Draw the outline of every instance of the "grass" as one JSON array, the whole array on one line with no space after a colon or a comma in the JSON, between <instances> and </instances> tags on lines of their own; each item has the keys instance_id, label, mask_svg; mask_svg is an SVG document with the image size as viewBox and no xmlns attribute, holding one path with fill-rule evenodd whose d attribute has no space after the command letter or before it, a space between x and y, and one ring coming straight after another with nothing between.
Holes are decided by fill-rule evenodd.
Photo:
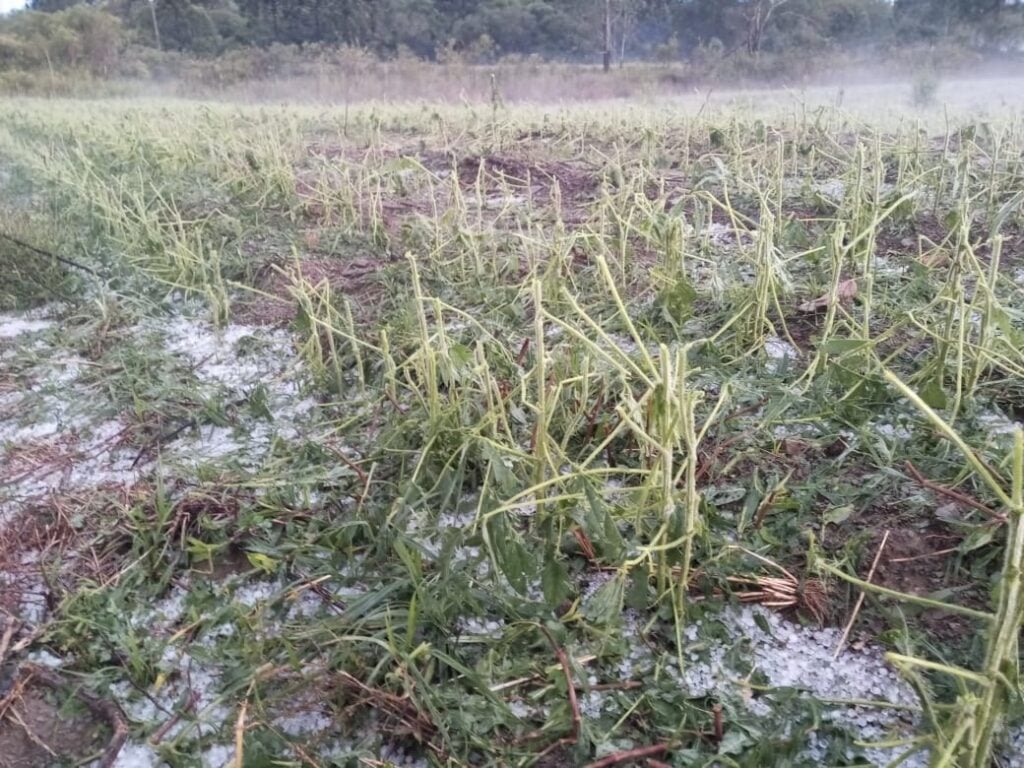
<instances>
[{"instance_id":1,"label":"grass","mask_svg":"<svg viewBox=\"0 0 1024 768\"><path fill-rule=\"evenodd\" d=\"M243 107L200 104L17 102L0 117L4 209L19 212L17 236L73 263L18 249L3 253L15 270L58 269L61 278L10 291L12 309L40 303L54 324L7 342L0 386L7 462L2 555L24 579L12 612L41 578L48 604L19 629L20 653L56 653L64 678L119 704L132 733L124 750L148 765L376 765L416 760L437 765L792 764L1012 765L1020 706L1022 447L1022 216L1020 119L872 123L831 108L703 109L694 118L665 109L504 107L485 106ZM879 648L876 686L859 687L857 666ZM853 645L833 665L815 653L842 643ZM98 479L56 470L64 465L92 467ZM839 696L814 687L834 674Z\"/></svg>"}]
</instances>

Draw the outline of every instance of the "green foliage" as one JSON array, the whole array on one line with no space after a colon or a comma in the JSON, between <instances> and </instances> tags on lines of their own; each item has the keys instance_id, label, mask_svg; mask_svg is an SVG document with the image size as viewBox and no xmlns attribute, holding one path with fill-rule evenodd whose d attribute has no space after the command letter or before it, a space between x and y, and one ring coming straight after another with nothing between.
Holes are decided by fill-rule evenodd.
<instances>
[{"instance_id":1,"label":"green foliage","mask_svg":"<svg viewBox=\"0 0 1024 768\"><path fill-rule=\"evenodd\" d=\"M7 19L0 20L0 68L20 69L79 70L95 75L109 74L118 57L124 38L121 21L110 14L83 4L49 14L29 11L15 14Z\"/></svg>"},{"instance_id":2,"label":"green foliage","mask_svg":"<svg viewBox=\"0 0 1024 768\"><path fill-rule=\"evenodd\" d=\"M899 33L907 37L933 40L953 37L968 41L977 46L991 48L1008 47L1020 42L1022 31L1021 5L1013 0L895 0L894 13Z\"/></svg>"},{"instance_id":3,"label":"green foliage","mask_svg":"<svg viewBox=\"0 0 1024 768\"><path fill-rule=\"evenodd\" d=\"M464 57L469 61L487 61L499 56L538 54L553 58L596 61L604 46L604 3L591 0L341 0L334 2L293 0L153 0L111 0L99 10L79 0L33 0L33 12L87 14L95 21L106 15L116 18L135 41L154 48L158 43L166 50L208 55L247 46L327 44L363 48L386 57L407 53L426 58ZM951 37L971 46L1010 47L1024 35L1024 14L1018 3L975 0L853 0L692 0L668 3L663 0L611 0L612 44L616 56L667 61L705 49L750 53L852 49L867 45L885 49L899 37L933 41ZM26 31L18 27L49 24L23 12L4 24L17 41L25 41Z\"/></svg>"}]
</instances>

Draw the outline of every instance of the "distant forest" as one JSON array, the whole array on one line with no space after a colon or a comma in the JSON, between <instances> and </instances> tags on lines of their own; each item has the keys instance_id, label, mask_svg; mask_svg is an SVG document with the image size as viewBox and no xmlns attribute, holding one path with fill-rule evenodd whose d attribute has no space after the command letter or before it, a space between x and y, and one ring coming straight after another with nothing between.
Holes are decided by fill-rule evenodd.
<instances>
[{"instance_id":1,"label":"distant forest","mask_svg":"<svg viewBox=\"0 0 1024 768\"><path fill-rule=\"evenodd\" d=\"M84 81L179 80L215 87L272 76L314 76L320 81L352 80L361 71L371 97L377 76L368 69L393 61L415 66L424 61L462 65L493 64L534 66L538 62L620 65L649 61L673 71L633 67L635 75L670 83L762 81L818 77L839 71L932 73L967 67L994 58L1024 61L1024 0L29 0L29 8L0 18L0 93L75 93ZM390 84L420 88L408 65ZM479 85L463 80L459 87L479 92ZM549 74L545 88L565 80ZM562 83L572 92L580 85ZM523 90L541 86L521 83Z\"/></svg>"},{"instance_id":2,"label":"distant forest","mask_svg":"<svg viewBox=\"0 0 1024 768\"><path fill-rule=\"evenodd\" d=\"M606 44L606 21L610 21L610 51L614 60L672 60L703 48L751 54L795 49L811 52L947 39L973 49L1016 52L1024 39L1024 0L687 0L92 0L30 0L30 12L17 13L0 24L0 67L16 56L19 44L32 43L32 36L69 39L92 31L108 40L207 56L246 46L329 44L359 48L384 57L405 54L430 59L458 56L480 63L508 56L536 54L548 59L591 62L601 60ZM45 19L36 11L58 17Z\"/></svg>"}]
</instances>

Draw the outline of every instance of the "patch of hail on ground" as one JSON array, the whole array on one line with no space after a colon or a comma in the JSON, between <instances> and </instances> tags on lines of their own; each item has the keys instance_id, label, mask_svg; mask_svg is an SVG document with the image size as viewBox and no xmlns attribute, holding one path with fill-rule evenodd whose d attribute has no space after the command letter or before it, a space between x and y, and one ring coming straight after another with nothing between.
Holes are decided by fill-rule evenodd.
<instances>
[{"instance_id":1,"label":"patch of hail on ground","mask_svg":"<svg viewBox=\"0 0 1024 768\"><path fill-rule=\"evenodd\" d=\"M0 522L9 518L25 505L50 493L112 484L133 483L139 474L133 466L136 456L119 444L125 428L119 420L109 418L118 409L94 389L77 383L83 362L62 346L62 340L51 336L39 340L32 348L32 359L19 369L19 375L29 384L18 391L5 394L0 405L19 418L7 417L0 424L0 444L6 457L17 456L6 465L14 468L14 478L7 477L0 503ZM39 311L5 322L8 331L13 324L23 331L50 328L56 325L51 320L37 319ZM18 359L4 351L4 361Z\"/></svg>"},{"instance_id":2,"label":"patch of hail on ground","mask_svg":"<svg viewBox=\"0 0 1024 768\"><path fill-rule=\"evenodd\" d=\"M0 521L11 516L25 503L54 491L62 492L114 484L131 485L154 467L154 460L123 444L127 425L115 417L121 406L106 400L97 389L78 382L83 363L51 335L38 339L29 365L19 364L19 375L30 382L29 386L0 396L0 407L8 416L0 422L0 444L5 452L16 446L32 465L19 470L15 481L6 483L0 502ZM231 459L244 468L254 468L265 457L276 439L290 441L298 439L316 403L300 394L301 365L293 352L291 336L287 332L233 325L219 331L207 322L186 314L200 311L187 302L175 302L172 318L147 318L134 328L139 345L151 344L155 333L169 352L184 359L200 383L203 395L238 404L261 392L264 418L254 417L232 428L204 425L165 444L163 459L172 464ZM41 310L31 313L0 316L5 331L0 338L56 326ZM16 350L3 349L3 360L14 364ZM38 451L22 451L29 443L39 443Z\"/></svg>"},{"instance_id":3,"label":"patch of hail on ground","mask_svg":"<svg viewBox=\"0 0 1024 768\"><path fill-rule=\"evenodd\" d=\"M57 670L64 666L68 659L57 656L45 649L31 651L27 656L28 661L41 667Z\"/></svg>"},{"instance_id":4,"label":"patch of hail on ground","mask_svg":"<svg viewBox=\"0 0 1024 768\"><path fill-rule=\"evenodd\" d=\"M129 741L124 744L111 768L156 768L165 764L154 749L146 744Z\"/></svg>"},{"instance_id":5,"label":"patch of hail on ground","mask_svg":"<svg viewBox=\"0 0 1024 768\"><path fill-rule=\"evenodd\" d=\"M658 662L658 656L645 642L629 642L629 652L618 663L615 669L617 680L639 680L651 674ZM589 675L586 684L578 694L581 715L589 719L599 718L609 696L607 691L594 689L601 680L595 675ZM637 640L643 637L643 619L639 613L631 609L623 611L623 636ZM614 577L610 574L599 574L586 584L581 591L584 601L592 596ZM536 710L520 705L519 711L513 710L520 717L537 714Z\"/></svg>"},{"instance_id":6,"label":"patch of hail on ground","mask_svg":"<svg viewBox=\"0 0 1024 768\"><path fill-rule=\"evenodd\" d=\"M749 239L753 234L742 230L737 238L737 231L730 225L712 221L706 224L700 230L692 226L687 226L687 235L709 243L716 246L724 246L731 245L742 239Z\"/></svg>"},{"instance_id":7,"label":"patch of hail on ground","mask_svg":"<svg viewBox=\"0 0 1024 768\"><path fill-rule=\"evenodd\" d=\"M604 484L603 496L608 503L613 504L627 504L635 489L627 485L623 478L609 477Z\"/></svg>"},{"instance_id":8,"label":"patch of hail on ground","mask_svg":"<svg viewBox=\"0 0 1024 768\"><path fill-rule=\"evenodd\" d=\"M162 768L168 765L153 748L145 744L128 742L122 748L111 768ZM227 745L215 745L204 750L199 757L198 768L228 768L234 765L235 759L235 747Z\"/></svg>"},{"instance_id":9,"label":"patch of hail on ground","mask_svg":"<svg viewBox=\"0 0 1024 768\"><path fill-rule=\"evenodd\" d=\"M607 334L607 338L611 340L619 351L628 356L633 356L638 354L640 350L640 346L636 342L631 336L623 334Z\"/></svg>"},{"instance_id":10,"label":"patch of hail on ground","mask_svg":"<svg viewBox=\"0 0 1024 768\"><path fill-rule=\"evenodd\" d=\"M996 437L998 442L1004 442L1015 433L1016 429L1024 427L1022 423L1013 420L996 410L984 410L976 417L977 425L991 437Z\"/></svg>"},{"instance_id":11,"label":"patch of hail on ground","mask_svg":"<svg viewBox=\"0 0 1024 768\"><path fill-rule=\"evenodd\" d=\"M4 515L5 507L10 512L25 503L42 497L52 491L65 491L115 484L130 484L138 479L141 470L133 466L137 453L119 445L126 426L117 420L103 421L92 425L84 424L79 418L71 417L70 422L41 422L12 432L0 428L0 442L15 447L23 447L30 443L38 443L39 449L52 452L48 461L44 453L35 460L29 458L32 465L19 472L17 478L6 487L4 497L0 502L0 520Z\"/></svg>"},{"instance_id":12,"label":"patch of hail on ground","mask_svg":"<svg viewBox=\"0 0 1024 768\"><path fill-rule=\"evenodd\" d=\"M385 763L404 768L426 768L429 764L426 760L409 755L405 750L399 747L386 744L381 749L379 755L380 760Z\"/></svg>"},{"instance_id":13,"label":"patch of hail on ground","mask_svg":"<svg viewBox=\"0 0 1024 768\"><path fill-rule=\"evenodd\" d=\"M642 347L630 336L625 334L609 333L606 337L612 341L617 349L627 357L638 358ZM657 363L662 353L662 344L658 342L647 342L645 346L647 354ZM688 335L697 336L704 326L699 319L685 322L683 328ZM678 342L673 341L664 346L671 357L681 347ZM606 365L605 360L599 360L598 365Z\"/></svg>"},{"instance_id":14,"label":"patch of hail on ground","mask_svg":"<svg viewBox=\"0 0 1024 768\"><path fill-rule=\"evenodd\" d=\"M253 580L240 582L234 578L225 584L236 583L234 587L226 586L218 590L228 594L231 602L236 605L257 612L280 604L283 608L283 621L276 615L263 617L262 630L267 637L280 633L284 622L293 622L327 614L340 609L346 602L361 597L367 591L361 585L349 586L336 583L333 579L321 577L315 579L316 589L307 584L288 585L280 578L270 581ZM342 578L351 578L359 568L350 563L338 575ZM212 632L224 637L233 633L233 625L221 625ZM212 635L209 630L203 637Z\"/></svg>"},{"instance_id":15,"label":"patch of hail on ground","mask_svg":"<svg viewBox=\"0 0 1024 768\"><path fill-rule=\"evenodd\" d=\"M582 579L580 585L580 598L583 603L590 599L604 586L616 578L616 573L609 571L598 571L588 575L581 573Z\"/></svg>"},{"instance_id":16,"label":"patch of hail on ground","mask_svg":"<svg viewBox=\"0 0 1024 768\"><path fill-rule=\"evenodd\" d=\"M839 179L826 180L816 181L811 184L811 189L816 192L836 202L841 202L845 197L847 186L843 180Z\"/></svg>"},{"instance_id":17,"label":"patch of hail on ground","mask_svg":"<svg viewBox=\"0 0 1024 768\"><path fill-rule=\"evenodd\" d=\"M545 324L544 331L545 342L552 345L564 339L565 335L565 331L563 327L555 323L551 322ZM514 337L512 349L522 349L523 344L533 339L530 336Z\"/></svg>"},{"instance_id":18,"label":"patch of hail on ground","mask_svg":"<svg viewBox=\"0 0 1024 768\"><path fill-rule=\"evenodd\" d=\"M182 738L188 741L215 735L223 730L232 716L232 707L221 701L222 673L217 667L200 661L182 649L168 642L156 666L163 675L162 683L140 692L130 680L117 681L110 685L110 693L132 724L153 732L170 723L162 735L163 740ZM147 627L154 636L168 636L185 615L191 585L183 583L175 586L165 598L129 617L129 625L136 627ZM151 744L129 740L122 749L114 764L115 768L155 768L166 765ZM234 747L215 747L204 750L199 761L201 766L215 768L230 765ZM182 717L172 724L183 700L192 702L189 717Z\"/></svg>"},{"instance_id":19,"label":"patch of hail on ground","mask_svg":"<svg viewBox=\"0 0 1024 768\"><path fill-rule=\"evenodd\" d=\"M335 724L335 719L331 714L323 709L323 705L319 702L311 702L300 708L297 708L287 715L280 715L274 719L275 726L288 735L294 737L305 737L323 733L330 730Z\"/></svg>"},{"instance_id":20,"label":"patch of hail on ground","mask_svg":"<svg viewBox=\"0 0 1024 768\"><path fill-rule=\"evenodd\" d=\"M444 326L446 336L456 337L464 332L474 330L474 326L466 319L459 317L459 318L447 321Z\"/></svg>"},{"instance_id":21,"label":"patch of hail on ground","mask_svg":"<svg viewBox=\"0 0 1024 768\"><path fill-rule=\"evenodd\" d=\"M204 750L201 756L201 765L205 768L226 768L234 764L235 760L235 747L227 745L215 745Z\"/></svg>"},{"instance_id":22,"label":"patch of hail on ground","mask_svg":"<svg viewBox=\"0 0 1024 768\"><path fill-rule=\"evenodd\" d=\"M957 319L966 320L967 324L974 330L980 329L983 319L982 313L976 310L965 308L962 310L956 310L954 314Z\"/></svg>"},{"instance_id":23,"label":"patch of hail on ground","mask_svg":"<svg viewBox=\"0 0 1024 768\"><path fill-rule=\"evenodd\" d=\"M792 362L799 359L800 353L792 344L776 335L771 335L764 339L763 348L769 362L769 369L775 371L783 369Z\"/></svg>"},{"instance_id":24,"label":"patch of hail on ground","mask_svg":"<svg viewBox=\"0 0 1024 768\"><path fill-rule=\"evenodd\" d=\"M881 420L873 423L866 428L868 432L875 434L887 440L894 441L902 441L909 440L912 435L911 430L906 426L899 424L895 424L888 421Z\"/></svg>"},{"instance_id":25,"label":"patch of hail on ground","mask_svg":"<svg viewBox=\"0 0 1024 768\"><path fill-rule=\"evenodd\" d=\"M508 194L510 195L495 195L488 197L483 201L485 210L502 210L508 208L514 208L523 206L528 202L527 198L522 195ZM476 202L475 198L469 198L470 204L475 206Z\"/></svg>"},{"instance_id":26,"label":"patch of hail on ground","mask_svg":"<svg viewBox=\"0 0 1024 768\"><path fill-rule=\"evenodd\" d=\"M113 683L109 689L131 722L149 727L174 717L182 701L192 701L192 717L175 722L163 735L169 740L184 734L193 738L216 735L227 722L233 710L221 700L222 672L213 665L202 662L184 650L168 644L156 666L166 676L162 685L154 685L142 697L131 682L126 680Z\"/></svg>"},{"instance_id":27,"label":"patch of hail on ground","mask_svg":"<svg viewBox=\"0 0 1024 768\"><path fill-rule=\"evenodd\" d=\"M472 617L462 617L456 623L456 627L459 634L467 636L487 636L498 637L501 633L504 626L504 621L493 619L489 620Z\"/></svg>"},{"instance_id":28,"label":"patch of hail on ground","mask_svg":"<svg viewBox=\"0 0 1024 768\"><path fill-rule=\"evenodd\" d=\"M1006 768L1024 768L1024 722L1010 727L1005 736L1005 745L1004 752L1006 756L1006 760L1005 764Z\"/></svg>"},{"instance_id":29,"label":"patch of hail on ground","mask_svg":"<svg viewBox=\"0 0 1024 768\"><path fill-rule=\"evenodd\" d=\"M207 425L178 439L167 455L171 463L191 463L230 458L247 470L256 468L268 453L275 439L297 440L316 405L314 399L302 397L300 383L302 365L294 353L292 336L284 331L236 325L218 329L203 320L180 314L158 328L168 351L186 360L200 384L201 393L229 404L248 402L258 393L262 401L263 418L256 417L234 427Z\"/></svg>"},{"instance_id":30,"label":"patch of hail on ground","mask_svg":"<svg viewBox=\"0 0 1024 768\"><path fill-rule=\"evenodd\" d=\"M135 628L146 627L154 634L162 634L171 630L183 617L187 608L187 603L192 586L186 581L175 585L167 596L151 605L148 610L140 610L128 618L129 625Z\"/></svg>"},{"instance_id":31,"label":"patch of hail on ground","mask_svg":"<svg viewBox=\"0 0 1024 768\"><path fill-rule=\"evenodd\" d=\"M39 564L40 551L36 550L27 550L22 552L18 562L8 562L6 567L0 572L0 594L4 595L12 604L16 618L30 627L41 626L47 617L49 587Z\"/></svg>"},{"instance_id":32,"label":"patch of hail on ground","mask_svg":"<svg viewBox=\"0 0 1024 768\"><path fill-rule=\"evenodd\" d=\"M699 650L704 625L712 621L720 623L733 640L746 646L746 657L772 688L787 688L802 691L803 695L821 701L876 701L891 707L840 706L825 710L821 717L866 743L894 737L910 736L914 718L900 717L899 707L910 713L917 706L914 691L885 663L880 649L870 647L857 651L846 649L836 659L833 654L842 634L836 628L812 629L796 625L761 607L729 606L718 616L705 618L685 627L685 637L694 649L687 654L689 662L681 673L675 660L669 662L668 671L692 697L713 696L743 702L754 716L765 717L771 715L771 704L742 686L746 672L732 668L727 660L728 643L712 646L708 652ZM874 764L885 764L901 753L902 749L867 747L863 755ZM816 739L816 732L811 730L804 755L819 764L825 753L825 745ZM914 767L927 765L927 756L921 755L903 764Z\"/></svg>"},{"instance_id":33,"label":"patch of hail on ground","mask_svg":"<svg viewBox=\"0 0 1024 768\"><path fill-rule=\"evenodd\" d=\"M476 509L477 497L468 493L459 500L456 511L444 512L434 518L433 510L421 508L411 510L406 529L407 533L417 534L417 541L423 552L433 558L439 557L443 547L445 535L451 532L466 531L472 527L477 517ZM450 555L452 565L479 558L482 549L474 546L456 546Z\"/></svg>"},{"instance_id":34,"label":"patch of hail on ground","mask_svg":"<svg viewBox=\"0 0 1024 768\"><path fill-rule=\"evenodd\" d=\"M48 602L49 590L43 574L38 566L40 554L38 551L29 551L22 554L20 565L22 577L18 586L20 597L18 605L18 617L31 626L41 626L46 618L49 611Z\"/></svg>"},{"instance_id":35,"label":"patch of hail on ground","mask_svg":"<svg viewBox=\"0 0 1024 768\"><path fill-rule=\"evenodd\" d=\"M19 421L7 417L0 426L0 443L21 447L37 441L52 459L19 471L15 482L8 482L0 506L0 517L9 517L20 505L54 491L115 483L129 485L152 466L152 462L138 462L138 455L119 444L125 426L105 412L117 412L117 404L104 401L93 388L77 385L82 362L61 347L59 341L46 339L35 345L33 365L18 373L32 382L23 390L3 394L3 409L20 417ZM282 360L292 360L287 335L276 332L260 332L268 350L243 360L234 346L254 330L231 326L220 335L196 321L180 316L169 324L166 338L169 351L185 354L194 364L197 377L209 384L226 383L233 394L241 395L240 388L254 387L269 370L276 375L266 401L267 411L283 421L275 430L259 423L251 429L248 447L255 443L265 451L276 433L287 439L298 434L294 423L311 410L314 403L299 397L296 381L282 378ZM179 438L183 455L208 458L243 452L243 445L211 427L198 435ZM2 315L0 340L51 328L54 322L37 312L20 315ZM4 359L11 359L10 350L4 350ZM33 456L45 457L41 450Z\"/></svg>"},{"instance_id":36,"label":"patch of hail on ground","mask_svg":"<svg viewBox=\"0 0 1024 768\"><path fill-rule=\"evenodd\" d=\"M199 750L200 740L225 734L232 724L235 713L234 705L223 698L223 675L217 666L202 662L186 650L168 643L156 667L166 676L161 684L141 693L128 680L112 683L109 691L131 723L142 727L151 733L172 722L182 700L194 701L191 715L164 729L162 740L169 741L179 739L179 747ZM368 726L360 736L359 742L326 741L338 725L337 718L315 697L303 699L300 695L282 703L280 710L271 714L273 725L283 733L295 739L325 738L325 743L314 752L326 758L338 754L360 757L374 756L397 765L418 766L427 764L387 743L384 731ZM249 580L236 576L218 583L214 590L241 608L256 612L278 601L295 600L286 614L291 621L324 611L324 602L309 590L296 594L281 580ZM130 619L132 626L150 626L157 635L170 635L184 617L191 585L182 583L174 587L168 596ZM168 764L160 757L159 750L146 742L128 740L114 764L115 768L162 768ZM234 746L222 744L207 747L198 753L198 764L204 768L226 768L234 762ZM194 640L195 646L208 649L220 639L233 636L236 628L221 623ZM265 618L262 630L268 635L281 631L283 624L275 618ZM360 590L342 587L328 590L340 597L362 595ZM349 577L360 569L351 563L341 570ZM315 610L304 602L315 603Z\"/></svg>"},{"instance_id":37,"label":"patch of hail on ground","mask_svg":"<svg viewBox=\"0 0 1024 768\"><path fill-rule=\"evenodd\" d=\"M877 255L873 258L872 264L874 275L879 276L889 277L892 276L900 276L906 272L906 267L889 257Z\"/></svg>"},{"instance_id":38,"label":"patch of hail on ground","mask_svg":"<svg viewBox=\"0 0 1024 768\"><path fill-rule=\"evenodd\" d=\"M22 316L6 314L0 314L0 338L10 339L25 334L45 330L51 328L54 324L52 320L44 319L33 319Z\"/></svg>"},{"instance_id":39,"label":"patch of hail on ground","mask_svg":"<svg viewBox=\"0 0 1024 768\"><path fill-rule=\"evenodd\" d=\"M811 438L821 436L821 429L814 424L802 422L788 422L775 425L772 429L772 434L774 438L780 440L788 438Z\"/></svg>"},{"instance_id":40,"label":"patch of hail on ground","mask_svg":"<svg viewBox=\"0 0 1024 768\"><path fill-rule=\"evenodd\" d=\"M783 179L782 190L785 194L802 198L807 191L818 194L834 203L842 202L845 197L847 189L847 183L843 180L838 178L826 179L810 179L806 177L798 177L790 176Z\"/></svg>"}]
</instances>

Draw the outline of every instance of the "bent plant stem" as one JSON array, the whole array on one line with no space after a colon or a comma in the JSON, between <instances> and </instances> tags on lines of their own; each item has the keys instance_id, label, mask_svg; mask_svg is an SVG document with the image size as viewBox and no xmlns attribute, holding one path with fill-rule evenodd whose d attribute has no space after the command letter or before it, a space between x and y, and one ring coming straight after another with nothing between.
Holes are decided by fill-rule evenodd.
<instances>
[{"instance_id":1,"label":"bent plant stem","mask_svg":"<svg viewBox=\"0 0 1024 768\"><path fill-rule=\"evenodd\" d=\"M548 419L546 354L542 283L536 279L533 284L535 351L536 362L535 369L537 396L536 406L537 414L533 439L534 445L534 471L533 482L535 486L543 486L546 479L548 440ZM543 520L545 511L544 494L539 494L537 498L537 518Z\"/></svg>"},{"instance_id":2,"label":"bent plant stem","mask_svg":"<svg viewBox=\"0 0 1024 768\"><path fill-rule=\"evenodd\" d=\"M1009 687L1012 682L1019 680L1019 634L1024 612L1024 596L1022 586L1024 579L1024 430L1017 428L1013 457L1012 505L1009 510L1007 543L1001 580L998 587L995 614L996 620L989 638L984 674L988 679L988 684L977 704L977 731L971 743L968 765L981 768L990 764L993 738L1004 717L1008 702L1015 692Z\"/></svg>"},{"instance_id":3,"label":"bent plant stem","mask_svg":"<svg viewBox=\"0 0 1024 768\"><path fill-rule=\"evenodd\" d=\"M995 623L995 619L991 614L955 604L917 596L912 594L890 589L849 575L842 570L819 559L816 563L816 568L822 570L847 582L861 590L868 591L904 602L915 604L925 608L962 615L988 623Z\"/></svg>"},{"instance_id":4,"label":"bent plant stem","mask_svg":"<svg viewBox=\"0 0 1024 768\"><path fill-rule=\"evenodd\" d=\"M693 553L693 543L700 530L700 496L698 492L696 478L700 437L697 432L695 413L700 394L689 389L687 380L688 366L686 349L677 353L676 363L678 374L680 420L682 425L682 443L686 450L685 465L685 473L684 522L683 526L684 544L677 587L680 606L680 616L684 617L685 602L690 576Z\"/></svg>"},{"instance_id":5,"label":"bent plant stem","mask_svg":"<svg viewBox=\"0 0 1024 768\"><path fill-rule=\"evenodd\" d=\"M969 673L971 681L977 684L960 695L962 718L960 725L950 738L943 740L947 746L934 765L984 768L991 764L994 737L1002 724L1010 698L1019 696L1019 634L1024 612L1024 482L1024 430L1016 428L1011 459L1012 475L1009 495L955 430L892 372L886 370L885 375L927 418L959 448L970 465L1005 507L1007 514L1007 541L994 609L988 630L985 662L981 674ZM933 664L935 669L964 678L966 672ZM901 657L893 660L925 667L932 663ZM967 613L966 609L956 607L959 613Z\"/></svg>"}]
</instances>

